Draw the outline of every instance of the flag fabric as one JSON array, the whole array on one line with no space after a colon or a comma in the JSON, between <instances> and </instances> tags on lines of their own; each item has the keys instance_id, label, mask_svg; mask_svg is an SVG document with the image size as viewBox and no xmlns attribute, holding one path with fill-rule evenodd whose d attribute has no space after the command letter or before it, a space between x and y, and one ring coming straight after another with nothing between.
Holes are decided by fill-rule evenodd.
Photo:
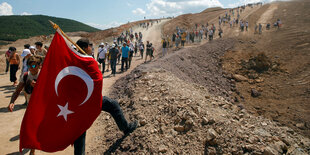
<instances>
[{"instance_id":1,"label":"flag fabric","mask_svg":"<svg viewBox=\"0 0 310 155\"><path fill-rule=\"evenodd\" d=\"M102 75L95 60L90 56L83 55L74 50L66 41L59 29L56 32L44 61L43 66L41 70L32 94L22 122L20 133L20 152L23 148L36 149L48 152L54 152L62 150L71 144L90 127L101 112L102 94Z\"/></svg>"}]
</instances>

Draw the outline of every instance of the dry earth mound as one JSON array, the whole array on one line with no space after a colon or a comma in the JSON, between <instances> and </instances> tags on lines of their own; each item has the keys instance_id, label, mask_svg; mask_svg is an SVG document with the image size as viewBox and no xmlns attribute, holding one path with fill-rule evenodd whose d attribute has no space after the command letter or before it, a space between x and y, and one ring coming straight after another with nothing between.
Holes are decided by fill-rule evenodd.
<instances>
[{"instance_id":1,"label":"dry earth mound","mask_svg":"<svg viewBox=\"0 0 310 155\"><path fill-rule=\"evenodd\" d=\"M292 2L284 2L274 3L264 6L246 18L252 22L262 22L264 26L268 23L274 23L278 18L282 20L283 25L280 29L274 28L267 30L264 27L262 35L254 35L254 27L250 28L251 35L242 32L238 39L237 43L232 51L227 52L223 58L223 66L224 70L233 75L242 75L245 79L237 83L237 88L235 95L240 102L244 105L246 109L254 113L278 122L285 126L288 126L308 137L310 134L310 84L310 56L309 52L310 46L310 10L310 1L294 1ZM260 53L264 53L265 63L260 67L265 68L262 72L252 67L259 64L252 60L258 60Z\"/></svg>"},{"instance_id":2,"label":"dry earth mound","mask_svg":"<svg viewBox=\"0 0 310 155\"><path fill-rule=\"evenodd\" d=\"M205 62L209 67L214 65L214 71L219 65L214 61L232 47L234 41L229 39L215 41L196 48L190 48L179 51L167 57L146 65L142 65L134 70L131 74L117 81L114 91L110 94L116 99L120 99L120 103L126 114L129 114L131 120L138 119L140 125L136 131L127 137L120 134L115 134L116 126L111 118L105 115L100 118L108 124L107 131L103 137L99 137L102 141L99 147L90 150L90 154L96 153L135 154L143 153L148 154L157 154L161 153L176 154L225 154L229 153L236 154L280 154L284 153L291 154L304 154L309 153L310 143L309 139L295 132L291 129L287 127L282 127L276 122L260 117L254 116L240 105L232 103L225 99L226 95L216 92L211 93L213 85L205 84L213 82L205 79L195 79L194 76L200 76L196 73L205 71L209 79L217 79L220 81L224 75L220 72L212 72L212 68L209 74L205 66L199 65L203 54ZM226 87L230 88L231 82L225 80L217 84L220 91L227 92Z\"/></svg>"}]
</instances>

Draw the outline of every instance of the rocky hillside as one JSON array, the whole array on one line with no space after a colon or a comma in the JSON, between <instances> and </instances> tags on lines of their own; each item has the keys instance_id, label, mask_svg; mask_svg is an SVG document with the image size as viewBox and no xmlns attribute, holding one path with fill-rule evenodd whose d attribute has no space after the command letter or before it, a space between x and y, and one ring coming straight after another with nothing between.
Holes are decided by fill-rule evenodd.
<instances>
[{"instance_id":1,"label":"rocky hillside","mask_svg":"<svg viewBox=\"0 0 310 155\"><path fill-rule=\"evenodd\" d=\"M198 75L190 70L194 68L202 73L204 72L208 78L216 81L226 77L224 74L214 72L206 66L215 66L214 71L219 65L217 59L228 50L232 48L231 40L219 40L194 48L181 50L167 57L145 65L140 66L129 75L118 81L115 85L115 90L111 93L112 97L119 100L122 107L130 120L139 119L139 126L137 130L127 137L122 137L122 134L117 134L113 132L118 130L112 118L107 115L101 115L99 119L106 123L106 127L101 130L106 130L106 135L96 137L98 141L98 146L92 146L88 153L92 154L96 153L135 154L158 154L162 153L175 154L279 154L285 153L290 154L305 154L310 153L310 140L299 134L290 128L278 125L280 124L262 117L253 116L240 104L231 103L228 97L229 91L224 88L234 88L233 83L225 80L221 83L217 83L215 87L212 83L212 80L190 78ZM204 62L204 66L200 65L196 58L203 55L208 55L212 49L217 49L212 52L209 61ZM222 92L211 92L214 87Z\"/></svg>"}]
</instances>

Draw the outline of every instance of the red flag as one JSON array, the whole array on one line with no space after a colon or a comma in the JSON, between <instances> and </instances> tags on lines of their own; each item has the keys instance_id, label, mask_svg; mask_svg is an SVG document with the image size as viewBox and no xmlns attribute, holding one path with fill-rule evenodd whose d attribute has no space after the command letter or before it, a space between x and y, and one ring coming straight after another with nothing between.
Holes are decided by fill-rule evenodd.
<instances>
[{"instance_id":1,"label":"red flag","mask_svg":"<svg viewBox=\"0 0 310 155\"><path fill-rule=\"evenodd\" d=\"M35 86L28 106L23 119L20 132L20 151L25 148L42 150L48 152L53 152L62 150L71 144L84 132L90 127L101 111L102 93L102 75L95 60L90 56L86 56L79 53L69 46L60 32L56 32L46 57Z\"/></svg>"}]
</instances>

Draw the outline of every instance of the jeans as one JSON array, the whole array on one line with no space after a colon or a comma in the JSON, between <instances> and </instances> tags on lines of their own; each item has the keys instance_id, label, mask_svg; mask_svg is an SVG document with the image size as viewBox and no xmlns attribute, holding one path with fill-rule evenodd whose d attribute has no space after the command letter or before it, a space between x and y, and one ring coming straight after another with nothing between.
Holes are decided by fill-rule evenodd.
<instances>
[{"instance_id":1,"label":"jeans","mask_svg":"<svg viewBox=\"0 0 310 155\"><path fill-rule=\"evenodd\" d=\"M111 66L112 74L116 74L116 61L118 60L114 59L111 59L110 62Z\"/></svg>"},{"instance_id":2,"label":"jeans","mask_svg":"<svg viewBox=\"0 0 310 155\"><path fill-rule=\"evenodd\" d=\"M167 53L167 48L162 48L163 52L163 56L165 56Z\"/></svg>"},{"instance_id":3,"label":"jeans","mask_svg":"<svg viewBox=\"0 0 310 155\"><path fill-rule=\"evenodd\" d=\"M143 55L144 51L143 48L141 51L140 49L140 54L142 59L143 59Z\"/></svg>"},{"instance_id":4,"label":"jeans","mask_svg":"<svg viewBox=\"0 0 310 155\"><path fill-rule=\"evenodd\" d=\"M104 74L105 68L105 60L103 59L101 60L102 70L102 74Z\"/></svg>"},{"instance_id":5,"label":"jeans","mask_svg":"<svg viewBox=\"0 0 310 155\"><path fill-rule=\"evenodd\" d=\"M119 104L116 100L113 100L107 97L103 96L102 103L102 111L105 111L111 114L116 123L118 127L121 131L125 131L128 127L128 123L124 116ZM74 143L74 155L85 155L85 146L86 130Z\"/></svg>"},{"instance_id":6,"label":"jeans","mask_svg":"<svg viewBox=\"0 0 310 155\"><path fill-rule=\"evenodd\" d=\"M122 58L121 62L122 60L121 67L121 71L124 71L124 62L126 66L126 71L128 68L128 58L124 57L122 57Z\"/></svg>"}]
</instances>

